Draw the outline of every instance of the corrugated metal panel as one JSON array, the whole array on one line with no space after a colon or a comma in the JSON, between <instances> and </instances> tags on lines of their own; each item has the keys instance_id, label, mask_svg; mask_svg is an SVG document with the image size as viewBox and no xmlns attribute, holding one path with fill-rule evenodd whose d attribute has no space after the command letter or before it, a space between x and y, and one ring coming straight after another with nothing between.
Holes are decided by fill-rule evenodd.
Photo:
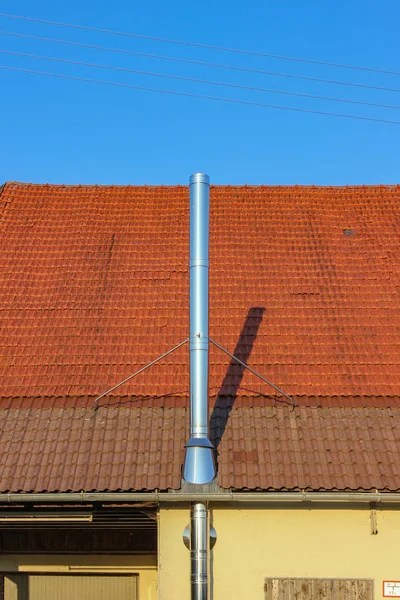
<instances>
[{"instance_id":1,"label":"corrugated metal panel","mask_svg":"<svg viewBox=\"0 0 400 600\"><path fill-rule=\"evenodd\" d=\"M373 600L374 582L372 579L353 579L287 578L266 578L264 588L264 600L293 600L293 598L300 600Z\"/></svg>"},{"instance_id":2,"label":"corrugated metal panel","mask_svg":"<svg viewBox=\"0 0 400 600\"><path fill-rule=\"evenodd\" d=\"M28 580L27 575L23 574L9 574L5 576L4 585L4 600L28 600Z\"/></svg>"},{"instance_id":3,"label":"corrugated metal panel","mask_svg":"<svg viewBox=\"0 0 400 600\"><path fill-rule=\"evenodd\" d=\"M6 576L5 600L114 600L136 600L137 594L137 575L103 575L99 574L87 575L55 575L51 574L35 575L26 575L19 574Z\"/></svg>"},{"instance_id":4,"label":"corrugated metal panel","mask_svg":"<svg viewBox=\"0 0 400 600\"><path fill-rule=\"evenodd\" d=\"M100 553L113 554L150 553L157 554L157 530L132 529L128 527L124 529L72 529L53 529L47 530L40 528L32 529L0 531L0 554L40 553L45 554L96 554Z\"/></svg>"},{"instance_id":5,"label":"corrugated metal panel","mask_svg":"<svg viewBox=\"0 0 400 600\"><path fill-rule=\"evenodd\" d=\"M0 505L0 531L10 529L65 529L69 530L76 528L83 530L105 529L114 531L118 529L143 530L148 531L157 529L157 512L150 509L142 510L126 507L95 509L90 506L82 510L75 508L75 510L62 507L47 509L34 507L30 510ZM84 516L87 520L79 522L80 516Z\"/></svg>"},{"instance_id":6,"label":"corrugated metal panel","mask_svg":"<svg viewBox=\"0 0 400 600\"><path fill-rule=\"evenodd\" d=\"M29 575L29 600L132 600L136 600L137 581L137 577L133 575L48 575Z\"/></svg>"}]
</instances>

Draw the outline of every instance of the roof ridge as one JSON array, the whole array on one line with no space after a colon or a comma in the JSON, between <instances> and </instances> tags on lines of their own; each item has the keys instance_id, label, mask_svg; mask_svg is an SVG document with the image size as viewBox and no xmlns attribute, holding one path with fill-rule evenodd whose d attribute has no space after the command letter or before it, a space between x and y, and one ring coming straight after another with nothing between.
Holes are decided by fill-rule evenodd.
<instances>
[{"instance_id":1,"label":"roof ridge","mask_svg":"<svg viewBox=\"0 0 400 600\"><path fill-rule=\"evenodd\" d=\"M365 184L343 185L326 184L322 185L314 184L289 184L285 185L275 184L249 184L245 183L236 185L224 184L211 184L211 188L241 189L246 188L259 188L264 189L268 188L275 189L322 189L326 190L333 189L375 189L379 188L390 189L395 189L400 187L400 183L388 184L383 183L373 184ZM68 188L110 188L114 189L119 188L141 188L156 189L165 188L169 189L176 188L187 188L187 184L173 184L169 185L161 184L106 184L90 183L84 184L76 183L72 184L58 183L40 183L17 181L6 181L0 188L0 195L6 185L11 185L25 187L44 187L53 188L57 187Z\"/></svg>"},{"instance_id":2,"label":"roof ridge","mask_svg":"<svg viewBox=\"0 0 400 600\"><path fill-rule=\"evenodd\" d=\"M0 208L0 224L3 220L6 209L7 203L7 199L6 201L5 197L3 202L1 202L3 199L3 195L5 194L5 190L8 186L10 182L6 181L4 183L0 185L0 203L1 201Z\"/></svg>"},{"instance_id":3,"label":"roof ridge","mask_svg":"<svg viewBox=\"0 0 400 600\"><path fill-rule=\"evenodd\" d=\"M120 188L147 188L151 189L158 188L187 188L187 186L182 184L161 185L143 184L90 184L81 184L47 183L28 182L18 181L7 181L5 185L10 185L24 187L35 187L62 188L113 188L111 189Z\"/></svg>"}]
</instances>

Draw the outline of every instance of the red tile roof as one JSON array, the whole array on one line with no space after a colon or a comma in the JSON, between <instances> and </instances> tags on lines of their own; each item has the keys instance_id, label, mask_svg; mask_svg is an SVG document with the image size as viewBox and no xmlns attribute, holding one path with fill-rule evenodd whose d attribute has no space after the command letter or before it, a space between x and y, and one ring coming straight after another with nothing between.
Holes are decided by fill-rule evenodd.
<instances>
[{"instance_id":1,"label":"red tile roof","mask_svg":"<svg viewBox=\"0 0 400 600\"><path fill-rule=\"evenodd\" d=\"M183 440L187 439L188 347L184 347L113 393L106 401L119 404L93 413L88 406L96 396L188 336L188 189L184 187L147 187L51 186L7 183L0 196L0 395L4 413L0 468L0 490L145 489L179 487ZM400 489L393 466L400 458L392 432L400 390L400 279L399 216L400 186L354 187L243 187L211 187L210 256L210 335L298 400L301 406L291 413L285 405L274 409L269 405L276 394L256 377L233 364L215 347L210 352L210 399L215 427L223 411L223 398L237 396L219 444L220 484L226 487L272 489ZM126 454L123 446L124 422L131 448ZM366 436L371 441L370 452L359 450ZM137 400L162 396L154 405ZM282 419L264 416L275 409ZM159 424L168 422L161 436ZM77 461L87 461L80 471ZM160 455L160 446L169 449Z\"/></svg>"}]
</instances>

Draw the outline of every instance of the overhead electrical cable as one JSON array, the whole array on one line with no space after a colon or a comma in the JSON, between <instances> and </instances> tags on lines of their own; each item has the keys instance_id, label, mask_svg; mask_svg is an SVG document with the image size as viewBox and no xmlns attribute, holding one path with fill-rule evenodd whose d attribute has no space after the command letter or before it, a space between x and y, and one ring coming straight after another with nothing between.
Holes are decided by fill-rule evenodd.
<instances>
[{"instance_id":1,"label":"overhead electrical cable","mask_svg":"<svg viewBox=\"0 0 400 600\"><path fill-rule=\"evenodd\" d=\"M342 98L330 97L266 88L249 86L210 80L153 72L99 64L47 56L0 49L0 53L31 58L39 60L44 60L93 68L97 68L127 73L131 73L149 76L185 81L210 85L214 85L244 90L285 95L329 101L392 109L400 109L400 105L389 105L364 101L351 100Z\"/></svg>"},{"instance_id":2,"label":"overhead electrical cable","mask_svg":"<svg viewBox=\"0 0 400 600\"><path fill-rule=\"evenodd\" d=\"M0 65L0 69L3 69L11 71L27 73L56 78L83 82L87 82L145 91L150 91L160 93L193 98L204 99L227 103L276 109L309 114L313 114L365 121L384 123L389 124L400 125L400 121L397 121L370 117L329 112L295 107L290 107L235 99L198 94L186 92L148 87L129 84L74 76L27 69Z\"/></svg>"},{"instance_id":3,"label":"overhead electrical cable","mask_svg":"<svg viewBox=\"0 0 400 600\"><path fill-rule=\"evenodd\" d=\"M7 35L11 36L37 40L83 48L118 53L155 59L163 60L216 68L245 72L270 76L274 76L292 79L345 86L389 92L400 93L400 88L385 87L372 85L355 83L337 80L324 79L315 77L303 76L251 68L228 65L217 63L212 63L205 61L199 61L191 59L180 58L141 52L124 49L115 48L70 41L6 31L0 31L0 35Z\"/></svg>"},{"instance_id":4,"label":"overhead electrical cable","mask_svg":"<svg viewBox=\"0 0 400 600\"><path fill-rule=\"evenodd\" d=\"M295 57L266 53L250 50L241 49L198 43L139 34L131 32L125 32L61 22L4 13L0 13L0 17L2 17L33 22L56 26L78 29L82 30L143 39L165 43L175 44L226 52L269 58L334 67L394 75L400 75L400 72L369 67L352 65Z\"/></svg>"}]
</instances>

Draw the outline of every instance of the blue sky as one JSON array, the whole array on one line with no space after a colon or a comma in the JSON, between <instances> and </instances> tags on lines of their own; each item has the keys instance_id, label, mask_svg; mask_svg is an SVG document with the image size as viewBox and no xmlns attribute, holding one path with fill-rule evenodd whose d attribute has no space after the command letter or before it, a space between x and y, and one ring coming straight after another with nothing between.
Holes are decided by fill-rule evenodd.
<instances>
[{"instance_id":1,"label":"blue sky","mask_svg":"<svg viewBox=\"0 0 400 600\"><path fill-rule=\"evenodd\" d=\"M0 181L11 180L54 183L145 184L186 184L191 172L206 171L214 184L308 184L325 185L390 184L399 182L400 126L196 99L0 70ZM94 0L72 0L62 3L46 0L1 0L1 12L154 36L305 58L400 71L399 0L318 0L286 0L242 2L235 0L205 0L201 5L187 0L137 2ZM400 93L380 91L170 62L0 35L0 49L231 83L400 106ZM0 30L190 59L285 73L400 89L400 75L388 75L209 50L46 25L0 17ZM104 70L1 54L0 64L8 66L228 98L400 121L400 111L228 88Z\"/></svg>"}]
</instances>

